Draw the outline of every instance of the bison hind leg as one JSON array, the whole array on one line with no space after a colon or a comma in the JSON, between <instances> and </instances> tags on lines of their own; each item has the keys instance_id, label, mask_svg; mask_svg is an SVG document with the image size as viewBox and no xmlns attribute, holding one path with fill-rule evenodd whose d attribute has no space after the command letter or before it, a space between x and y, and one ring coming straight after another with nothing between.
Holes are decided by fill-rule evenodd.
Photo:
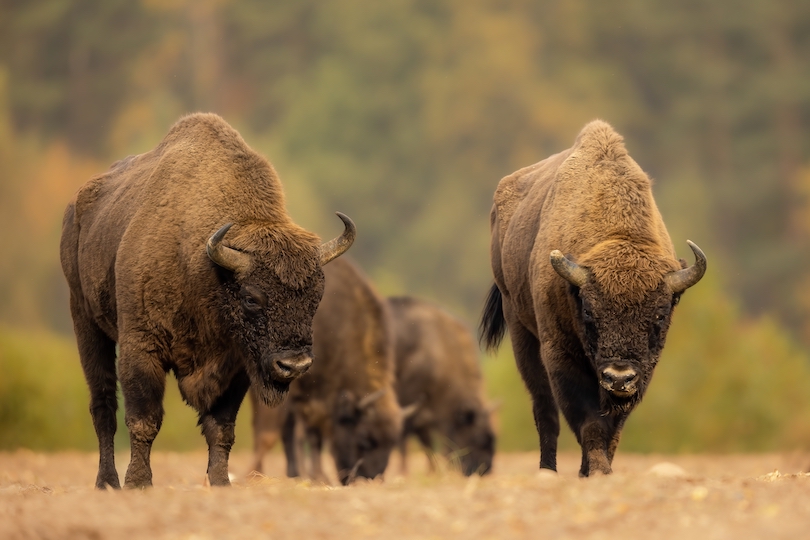
<instances>
[{"instance_id":1,"label":"bison hind leg","mask_svg":"<svg viewBox=\"0 0 810 540\"><path fill-rule=\"evenodd\" d=\"M108 487L120 489L119 477L115 466L114 453L114 438L117 428L116 412L118 408L115 342L105 335L99 327L85 316L79 300L72 295L71 300L71 307L81 364L90 393L90 404L89 408L99 445L99 466L95 487L102 490Z\"/></svg>"},{"instance_id":2,"label":"bison hind leg","mask_svg":"<svg viewBox=\"0 0 810 540\"><path fill-rule=\"evenodd\" d=\"M539 341L525 328L516 322L510 325L513 349L518 369L532 399L532 410L539 439L540 453L539 468L557 471L557 451L560 428L559 410L552 391L550 380L542 359Z\"/></svg>"}]
</instances>

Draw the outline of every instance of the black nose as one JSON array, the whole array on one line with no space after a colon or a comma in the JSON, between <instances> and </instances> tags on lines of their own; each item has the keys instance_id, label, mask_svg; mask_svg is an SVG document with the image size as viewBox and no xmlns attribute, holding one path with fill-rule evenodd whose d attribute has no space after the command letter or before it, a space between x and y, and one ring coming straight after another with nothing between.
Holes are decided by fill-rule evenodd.
<instances>
[{"instance_id":1,"label":"black nose","mask_svg":"<svg viewBox=\"0 0 810 540\"><path fill-rule=\"evenodd\" d=\"M293 356L275 358L272 363L273 375L278 380L292 380L304 374L309 369L312 364L312 358L308 355L301 354Z\"/></svg>"},{"instance_id":2,"label":"black nose","mask_svg":"<svg viewBox=\"0 0 810 540\"><path fill-rule=\"evenodd\" d=\"M635 383L639 376L634 369L626 366L621 366L611 365L601 371L601 385L606 389L617 392L635 392Z\"/></svg>"}]
</instances>

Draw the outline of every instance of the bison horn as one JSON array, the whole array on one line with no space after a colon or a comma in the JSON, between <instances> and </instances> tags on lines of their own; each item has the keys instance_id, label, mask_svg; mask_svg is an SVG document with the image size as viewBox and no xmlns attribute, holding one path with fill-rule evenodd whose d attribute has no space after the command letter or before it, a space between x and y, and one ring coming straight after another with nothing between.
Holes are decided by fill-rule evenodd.
<instances>
[{"instance_id":1,"label":"bison horn","mask_svg":"<svg viewBox=\"0 0 810 540\"><path fill-rule=\"evenodd\" d=\"M228 247L222 244L222 239L228 231L233 225L233 223L229 223L223 226L210 237L207 243L206 250L209 257L213 262L220 266L233 272L243 271L249 267L251 260L249 255L243 252Z\"/></svg>"},{"instance_id":2,"label":"bison horn","mask_svg":"<svg viewBox=\"0 0 810 540\"><path fill-rule=\"evenodd\" d=\"M356 227L350 218L344 214L336 212L337 216L343 221L345 228L342 235L320 246L320 261L322 267L345 252L353 244L356 234Z\"/></svg>"},{"instance_id":3,"label":"bison horn","mask_svg":"<svg viewBox=\"0 0 810 540\"><path fill-rule=\"evenodd\" d=\"M689 240L686 241L695 255L695 264L687 268L681 270L670 272L665 275L664 280L673 293L681 293L698 282L704 276L707 266L707 261L705 256L701 249L695 244Z\"/></svg>"},{"instance_id":4,"label":"bison horn","mask_svg":"<svg viewBox=\"0 0 810 540\"><path fill-rule=\"evenodd\" d=\"M578 287L582 287L587 282L588 276L587 270L566 258L559 250L553 250L550 254L550 261L555 271L562 277L572 284Z\"/></svg>"},{"instance_id":5,"label":"bison horn","mask_svg":"<svg viewBox=\"0 0 810 540\"><path fill-rule=\"evenodd\" d=\"M387 390L386 388L382 388L363 397L358 403L358 408L362 410L368 407L381 398L385 394Z\"/></svg>"},{"instance_id":6,"label":"bison horn","mask_svg":"<svg viewBox=\"0 0 810 540\"><path fill-rule=\"evenodd\" d=\"M402 408L402 416L403 420L407 420L416 414L422 406L427 397L423 393L417 400L406 406Z\"/></svg>"}]
</instances>

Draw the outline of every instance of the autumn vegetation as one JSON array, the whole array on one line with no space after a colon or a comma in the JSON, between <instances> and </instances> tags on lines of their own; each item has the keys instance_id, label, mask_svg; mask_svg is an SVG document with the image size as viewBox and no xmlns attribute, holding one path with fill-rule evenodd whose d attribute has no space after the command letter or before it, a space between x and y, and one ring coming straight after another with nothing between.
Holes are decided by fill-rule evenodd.
<instances>
[{"instance_id":1,"label":"autumn vegetation","mask_svg":"<svg viewBox=\"0 0 810 540\"><path fill-rule=\"evenodd\" d=\"M96 448L68 310L67 290L57 257L62 212L78 186L119 158L151 149L181 115L198 110L218 112L276 165L295 221L329 239L337 233L333 210L353 216L359 235L351 253L383 294L413 294L439 302L474 326L489 284L489 212L499 178L570 146L578 130L591 118L604 118L625 136L629 152L655 180L655 195L678 251L691 262L685 239L696 241L709 257L709 274L679 304L661 362L646 398L625 427L621 450L642 452L765 451L810 448L810 142L810 3L802 0L667 2L397 0L377 3L358 0L277 2L216 0L43 0L38 2L0 1L0 280L0 449ZM499 450L532 450L537 444L528 401L508 346L496 357L482 357L489 395L504 402L499 414ZM171 387L157 450L203 447L193 414ZM237 448L249 448L248 415L240 415ZM126 447L126 433L119 422L119 444ZM563 449L577 446L566 431Z\"/></svg>"}]
</instances>

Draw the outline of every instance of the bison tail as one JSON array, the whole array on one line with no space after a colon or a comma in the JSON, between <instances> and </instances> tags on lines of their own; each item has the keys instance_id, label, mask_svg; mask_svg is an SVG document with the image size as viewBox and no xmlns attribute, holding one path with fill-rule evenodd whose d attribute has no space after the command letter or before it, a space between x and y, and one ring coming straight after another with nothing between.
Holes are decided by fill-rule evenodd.
<instances>
[{"instance_id":1,"label":"bison tail","mask_svg":"<svg viewBox=\"0 0 810 540\"><path fill-rule=\"evenodd\" d=\"M479 343L489 351L493 351L497 349L501 342L506 332L506 323L503 312L502 301L502 294L497 284L493 284L486 299L479 328Z\"/></svg>"}]
</instances>

